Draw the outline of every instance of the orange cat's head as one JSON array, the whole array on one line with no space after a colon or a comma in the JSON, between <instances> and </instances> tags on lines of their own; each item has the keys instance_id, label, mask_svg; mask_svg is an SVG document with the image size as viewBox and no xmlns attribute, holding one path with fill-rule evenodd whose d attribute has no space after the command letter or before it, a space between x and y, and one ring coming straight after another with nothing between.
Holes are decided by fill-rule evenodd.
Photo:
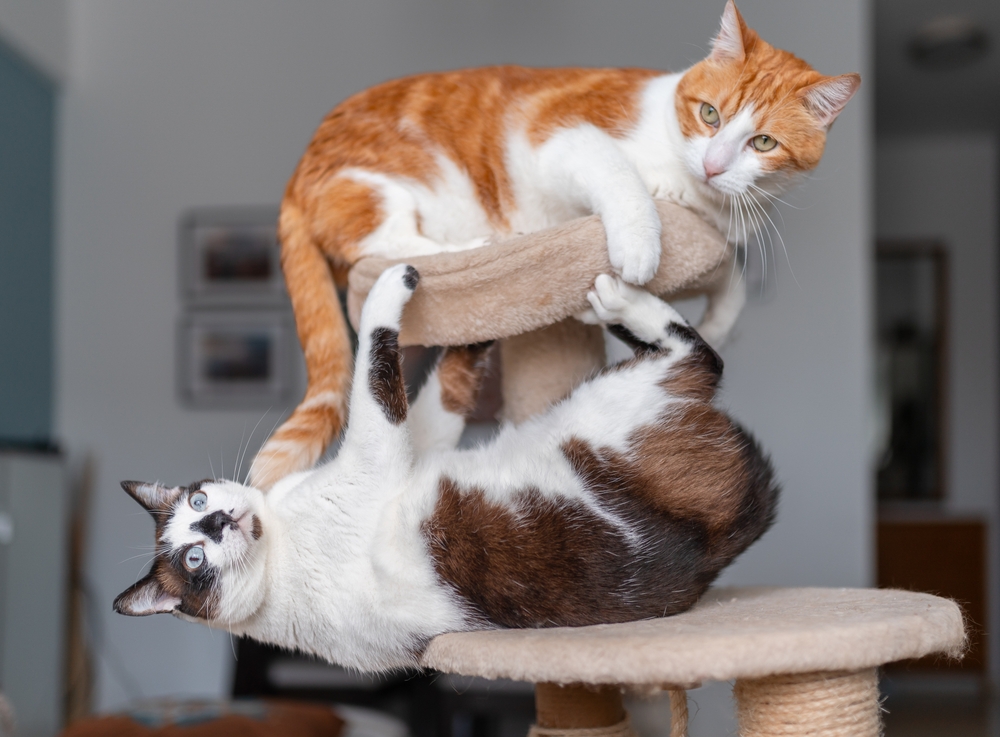
<instances>
[{"instance_id":1,"label":"orange cat's head","mask_svg":"<svg viewBox=\"0 0 1000 737\"><path fill-rule=\"evenodd\" d=\"M685 73L679 83L675 99L678 122L685 139L684 160L693 176L724 194L739 194L755 186L771 192L783 190L797 176L816 167L823 153L828 129L861 84L858 73L826 77L792 54L772 47L747 26L732 0L728 0L711 54Z\"/></svg>"}]
</instances>

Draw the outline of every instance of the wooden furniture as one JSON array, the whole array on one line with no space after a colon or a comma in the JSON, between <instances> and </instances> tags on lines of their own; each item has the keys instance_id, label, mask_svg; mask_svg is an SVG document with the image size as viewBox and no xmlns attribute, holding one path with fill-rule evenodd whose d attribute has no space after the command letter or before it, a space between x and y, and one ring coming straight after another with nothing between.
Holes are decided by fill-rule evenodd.
<instances>
[{"instance_id":1,"label":"wooden furniture","mask_svg":"<svg viewBox=\"0 0 1000 737\"><path fill-rule=\"evenodd\" d=\"M948 672L956 671L986 675L987 665L988 584L987 575L988 536L986 520L973 518L899 512L891 513L880 511L876 534L877 554L877 585L883 588L894 588L925 592L953 599L962 607L967 622L969 646L965 657L960 661L931 657L899 664L892 670Z\"/></svg>"}]
</instances>

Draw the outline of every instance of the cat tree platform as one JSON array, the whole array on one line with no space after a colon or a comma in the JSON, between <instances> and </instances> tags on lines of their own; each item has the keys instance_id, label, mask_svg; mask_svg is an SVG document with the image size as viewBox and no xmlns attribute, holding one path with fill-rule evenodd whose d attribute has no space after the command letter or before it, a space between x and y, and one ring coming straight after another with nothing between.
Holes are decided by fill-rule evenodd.
<instances>
[{"instance_id":1,"label":"cat tree platform","mask_svg":"<svg viewBox=\"0 0 1000 737\"><path fill-rule=\"evenodd\" d=\"M741 737L876 737L881 731L875 668L887 662L939 653L958 658L966 647L962 613L953 602L930 595L902 591L804 588L800 589L718 589L709 592L692 610L669 618L591 627L485 631L443 634L431 641L423 657L424 666L448 673L535 682L537 718L531 737L634 737L622 704L623 688L670 689L673 737L683 737L687 723L686 689L706 681L733 679ZM518 423L546 409L606 362L602 330L570 318L588 306L586 295L597 275L611 271L603 226L595 216L472 250L405 259L419 270L422 278L402 318L401 345L460 345L500 338L503 418ZM663 227L660 269L645 288L667 299L717 291L740 271L724 237L693 213L665 202L657 203ZM348 308L355 325L367 292L384 268L396 262L369 256L356 263L349 273Z\"/></svg>"},{"instance_id":2,"label":"cat tree platform","mask_svg":"<svg viewBox=\"0 0 1000 737\"><path fill-rule=\"evenodd\" d=\"M692 610L672 617L621 624L570 628L483 631L444 634L431 641L422 658L425 667L461 675L535 682L538 723L532 728L532 737L625 737L633 734L622 704L622 689L659 687L671 690L672 736L686 734L686 690L707 681L733 681L741 737L876 737L882 732L875 668L889 662L937 653L960 658L966 643L962 613L956 603L933 595L894 590L803 588L722 588L709 591Z\"/></svg>"}]
</instances>

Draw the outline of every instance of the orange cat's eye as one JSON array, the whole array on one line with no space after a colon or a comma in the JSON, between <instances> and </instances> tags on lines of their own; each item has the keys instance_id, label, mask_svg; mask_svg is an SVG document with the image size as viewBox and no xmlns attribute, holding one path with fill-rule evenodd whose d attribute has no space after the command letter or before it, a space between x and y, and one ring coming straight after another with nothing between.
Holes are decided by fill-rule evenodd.
<instances>
[{"instance_id":1,"label":"orange cat's eye","mask_svg":"<svg viewBox=\"0 0 1000 737\"><path fill-rule=\"evenodd\" d=\"M711 105L707 103L702 103L700 110L701 116L704 122L712 127L716 127L719 125L720 117L718 111Z\"/></svg>"},{"instance_id":2,"label":"orange cat's eye","mask_svg":"<svg viewBox=\"0 0 1000 737\"><path fill-rule=\"evenodd\" d=\"M754 149L759 152L766 152L775 148L778 142L773 138L767 135L762 134L754 137L750 142Z\"/></svg>"}]
</instances>

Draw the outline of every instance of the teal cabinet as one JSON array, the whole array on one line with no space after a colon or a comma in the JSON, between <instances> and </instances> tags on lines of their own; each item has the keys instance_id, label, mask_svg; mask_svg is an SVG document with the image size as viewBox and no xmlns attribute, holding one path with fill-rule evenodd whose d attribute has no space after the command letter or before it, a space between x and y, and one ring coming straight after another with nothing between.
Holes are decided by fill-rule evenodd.
<instances>
[{"instance_id":1,"label":"teal cabinet","mask_svg":"<svg viewBox=\"0 0 1000 737\"><path fill-rule=\"evenodd\" d=\"M53 291L55 87L48 79L0 43L0 444L25 444L46 443L51 440L53 399Z\"/></svg>"}]
</instances>

